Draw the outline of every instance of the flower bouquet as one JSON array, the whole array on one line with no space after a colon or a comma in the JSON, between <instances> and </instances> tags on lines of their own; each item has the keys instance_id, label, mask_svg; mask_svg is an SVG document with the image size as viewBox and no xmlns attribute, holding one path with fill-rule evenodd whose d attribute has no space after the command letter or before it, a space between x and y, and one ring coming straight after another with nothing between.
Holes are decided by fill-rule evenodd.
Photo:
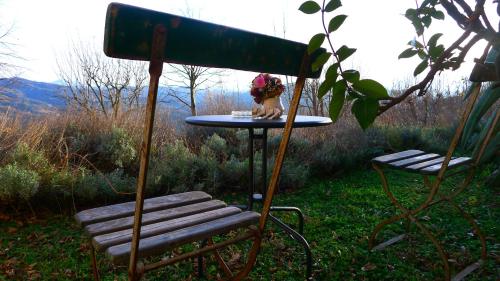
<instances>
[{"instance_id":1,"label":"flower bouquet","mask_svg":"<svg viewBox=\"0 0 500 281\"><path fill-rule=\"evenodd\" d=\"M274 77L267 73L261 73L253 79L250 93L253 97L255 102L261 106L252 108L252 116L257 117L268 119L278 119L283 114L284 108L281 102L280 97L284 90L284 86L282 84L280 78Z\"/></svg>"}]
</instances>

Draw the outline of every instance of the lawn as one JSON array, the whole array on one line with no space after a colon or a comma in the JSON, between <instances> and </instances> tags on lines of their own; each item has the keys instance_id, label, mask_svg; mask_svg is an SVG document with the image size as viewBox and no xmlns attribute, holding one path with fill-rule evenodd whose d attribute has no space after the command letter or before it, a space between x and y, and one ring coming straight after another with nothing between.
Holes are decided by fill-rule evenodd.
<instances>
[{"instance_id":1,"label":"lawn","mask_svg":"<svg viewBox=\"0 0 500 281\"><path fill-rule=\"evenodd\" d=\"M396 212L382 190L377 174L370 169L345 174L341 177L329 180L311 180L306 187L296 191L288 191L277 195L274 203L298 206L306 213L305 235L311 245L314 261L314 280L443 280L440 260L431 243L423 239L421 233L413 226L410 238L381 251L373 252L368 251L368 236L376 223ZM90 279L91 275L87 244L80 228L74 223L72 216L40 211L35 219L20 215L0 214L0 280L73 280ZM489 257L484 267L472 274L467 280L496 280L500 275L499 263L498 224L498 187L488 188L481 184L489 169L484 169L467 191L456 200L477 219L487 237ZM263 246L256 265L250 276L249 280L304 280L305 260L302 248L282 232L270 225L267 230ZM461 268L479 257L479 243L473 232L451 207L441 205L418 215L446 246L452 268ZM417 176L392 171L389 175L395 194L408 204L413 205L420 201L426 193ZM164 270L152 272L146 275L146 280L195 280L195 262L186 262ZM99 261L103 280L126 280L126 269L112 267L101 254ZM230 249L224 254L237 266L242 257L237 250L248 246L242 245ZM206 265L207 280L216 280L220 272L210 259ZM387 228L383 235L387 238L404 230L400 223ZM239 198L229 193L225 198L230 202ZM285 221L293 222L293 214L282 216ZM452 183L445 188L452 188Z\"/></svg>"}]
</instances>

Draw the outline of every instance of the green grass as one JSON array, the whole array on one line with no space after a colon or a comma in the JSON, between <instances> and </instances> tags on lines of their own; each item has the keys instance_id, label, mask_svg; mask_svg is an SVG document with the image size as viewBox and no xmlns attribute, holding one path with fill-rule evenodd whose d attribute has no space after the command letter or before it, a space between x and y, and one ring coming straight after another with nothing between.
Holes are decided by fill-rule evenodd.
<instances>
[{"instance_id":1,"label":"green grass","mask_svg":"<svg viewBox=\"0 0 500 281\"><path fill-rule=\"evenodd\" d=\"M442 264L434 248L415 227L411 228L410 238L378 252L368 252L368 236L378 221L397 213L383 192L377 174L369 169L348 174L339 179L311 181L306 187L298 191L280 194L275 197L275 205L293 205L301 208L306 215L305 235L313 251L315 280L443 280ZM3 215L3 220L0 224L0 280L79 280L91 278L90 263L86 241L82 231L69 215L39 214L37 219L24 219L19 217ZM481 269L473 273L467 280L495 280L499 277L498 236L498 188L486 188L481 181L483 177L479 177L456 201L476 218L488 239L488 261ZM256 266L250 275L250 280L304 280L305 260L303 249L280 230L269 224ZM441 205L418 215L443 243L450 255L452 269L462 268L479 257L479 243L468 225L451 207ZM397 197L407 204L414 206L424 198L426 191L420 184L419 177L397 172L390 172L389 180ZM146 280L195 280L195 264L189 261L161 270L146 274ZM126 268L113 268L101 254L99 260L103 280L126 280ZM404 231L402 224L394 224L383 231L382 240ZM208 280L215 280L222 273L211 259L207 265ZM237 250L249 247L245 244L237 247L231 247L225 254L236 263L241 259ZM282 219L294 224L294 214L279 214ZM237 199L229 194L226 199L230 202Z\"/></svg>"}]
</instances>

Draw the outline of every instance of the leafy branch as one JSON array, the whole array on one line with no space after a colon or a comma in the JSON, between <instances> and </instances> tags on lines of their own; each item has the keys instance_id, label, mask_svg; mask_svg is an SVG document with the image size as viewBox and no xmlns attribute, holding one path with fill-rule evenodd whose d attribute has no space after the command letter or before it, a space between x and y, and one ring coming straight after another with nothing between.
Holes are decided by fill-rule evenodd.
<instances>
[{"instance_id":1,"label":"leafy branch","mask_svg":"<svg viewBox=\"0 0 500 281\"><path fill-rule=\"evenodd\" d=\"M392 100L385 87L375 80L369 79L360 79L361 76L359 71L352 69L344 70L341 63L355 53L356 49L343 45L337 49L335 48L330 35L341 27L347 18L347 15L339 14L330 19L327 27L326 22L326 18L327 14L332 13L342 6L341 0L331 0L327 2L323 0L321 7L316 1L306 1L298 9L307 14L314 14L321 11L322 28L324 32L314 35L310 40L308 46L309 55L319 49L326 39L331 52L326 52L319 56L312 64L312 69L316 71L321 68L332 58L333 62L327 69L324 80L321 84L318 90L318 96L321 100L325 95L331 93L332 97L329 108L329 114L334 122L338 119L346 101L352 101L352 105L351 110L361 127L364 129L370 126L375 119L379 110L379 100Z\"/></svg>"},{"instance_id":2,"label":"leafy branch","mask_svg":"<svg viewBox=\"0 0 500 281\"><path fill-rule=\"evenodd\" d=\"M386 89L379 83L370 79L360 79L360 73L356 70L344 70L341 63L357 50L344 45L336 49L330 35L341 27L348 15L339 14L335 15L326 26L326 16L342 6L341 0L323 0L321 5L314 1L306 1L298 9L307 14L321 13L322 26L323 32L315 35L309 40L308 52L312 53L323 45L325 39L330 50L317 58L312 65L313 71L322 68L331 58L333 62L327 69L324 80L319 87L318 95L320 99L331 92L332 97L329 110L330 116L334 122L338 119L345 103L352 102L351 110L363 129L371 125L377 116L403 101L416 92L420 97L426 94L436 75L447 69L456 70L460 67L471 48L484 39L488 43L483 53L487 54L490 49L496 46L500 46L500 35L492 26L484 10L485 0L476 0L473 7L464 0L424 0L414 8L407 9L405 16L411 22L415 29L417 37L408 42L409 47L399 55L400 59L418 56L421 60L413 72L414 77L427 71L423 79L399 95L394 97L389 96ZM438 42L443 33L432 34L428 41L424 40L424 33L431 25L434 20L445 20L445 13L451 17L464 32L448 48ZM494 0L498 4L497 11L500 11L500 1ZM484 54L482 59L476 62L481 63L484 59Z\"/></svg>"},{"instance_id":3,"label":"leafy branch","mask_svg":"<svg viewBox=\"0 0 500 281\"><path fill-rule=\"evenodd\" d=\"M443 35L440 33L433 34L427 42L414 39L409 42L410 47L402 52L399 56L400 59L412 57L416 55L422 60L416 67L413 73L416 76L429 69L424 78L418 83L410 87L400 95L394 98L379 108L378 116L392 107L404 101L407 97L416 92L418 96L422 96L426 94L428 89L432 83L436 74L447 69L455 70L459 68L464 61L466 56L472 47L482 40L489 41L483 53L483 58L476 62L484 61L484 58L492 46L500 43L500 37L491 25L489 20L484 11L485 0L477 0L474 9L463 0L448 1L446 0L424 0L421 5L414 9L408 9L405 14L405 17L410 20L415 29L417 36L423 38L424 33L426 28L429 28L433 20L444 20L445 16L444 12L439 10L441 6L451 18L456 22L458 26L464 30L463 34L452 43L449 47L445 48L442 44L438 44L438 40Z\"/></svg>"}]
</instances>

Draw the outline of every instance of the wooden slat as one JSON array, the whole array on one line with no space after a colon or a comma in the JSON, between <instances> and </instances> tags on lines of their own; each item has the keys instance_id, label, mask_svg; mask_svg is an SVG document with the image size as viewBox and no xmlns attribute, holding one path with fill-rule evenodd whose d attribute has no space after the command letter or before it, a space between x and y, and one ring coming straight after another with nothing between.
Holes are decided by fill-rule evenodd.
<instances>
[{"instance_id":1,"label":"wooden slat","mask_svg":"<svg viewBox=\"0 0 500 281\"><path fill-rule=\"evenodd\" d=\"M412 165L405 167L406 170L415 171L417 171L423 168L438 164L442 163L443 162L445 157L443 156L432 160L427 161ZM452 159L454 159L453 157Z\"/></svg>"},{"instance_id":2,"label":"wooden slat","mask_svg":"<svg viewBox=\"0 0 500 281\"><path fill-rule=\"evenodd\" d=\"M420 163L429 160L435 159L439 157L439 155L437 154L422 154L424 155L415 156L402 160L397 161L395 162L391 162L390 165L391 166L398 168L403 168L410 165Z\"/></svg>"},{"instance_id":3,"label":"wooden slat","mask_svg":"<svg viewBox=\"0 0 500 281\"><path fill-rule=\"evenodd\" d=\"M241 212L241 209L234 207L227 207L225 208L219 209L187 216L143 226L141 229L141 238L145 238L165 233L171 232L175 230L188 227L239 213ZM94 237L92 241L97 251L102 251L109 247L129 242L132 240L132 228L127 229Z\"/></svg>"},{"instance_id":4,"label":"wooden slat","mask_svg":"<svg viewBox=\"0 0 500 281\"><path fill-rule=\"evenodd\" d=\"M78 223L82 225L86 225L112 219L133 215L135 206L135 201L130 202L106 206L82 211L76 214L75 218ZM144 202L144 212L150 212L168 208L172 208L184 205L211 200L212 198L209 194L199 191L189 192L146 199Z\"/></svg>"},{"instance_id":5,"label":"wooden slat","mask_svg":"<svg viewBox=\"0 0 500 281\"><path fill-rule=\"evenodd\" d=\"M157 255L182 244L198 241L233 230L255 224L258 222L260 215L254 212L246 211L241 213L212 221L188 227L164 234L158 235L143 239L139 242L139 257L145 257L153 255ZM116 264L124 264L128 263L131 246L131 242L110 247L106 251L106 255Z\"/></svg>"},{"instance_id":6,"label":"wooden slat","mask_svg":"<svg viewBox=\"0 0 500 281\"><path fill-rule=\"evenodd\" d=\"M472 161L470 157L461 157L454 159L449 162L448 169L452 169L469 163ZM442 163L434 165L424 168L419 171L424 174L433 174L437 173L440 169L442 165Z\"/></svg>"},{"instance_id":7,"label":"wooden slat","mask_svg":"<svg viewBox=\"0 0 500 281\"><path fill-rule=\"evenodd\" d=\"M108 7L105 30L104 51L110 57L148 61L151 57L152 36L154 27L158 24L162 24L166 29L166 42L164 54L165 62L221 68L228 68L240 70L298 76L303 56L307 53L307 44L292 41L276 37L255 33L202 21L118 3L111 3ZM307 78L319 78L321 71L321 67L317 70L307 69L305 74ZM326 52L325 48L320 48L311 54L310 61L314 62L318 56Z\"/></svg>"},{"instance_id":8,"label":"wooden slat","mask_svg":"<svg viewBox=\"0 0 500 281\"><path fill-rule=\"evenodd\" d=\"M425 152L418 150L408 150L404 151L391 154L380 156L373 159L372 158L372 162L380 163L385 164L393 162L420 155L425 154Z\"/></svg>"},{"instance_id":9,"label":"wooden slat","mask_svg":"<svg viewBox=\"0 0 500 281\"><path fill-rule=\"evenodd\" d=\"M183 206L174 208L157 211L144 214L142 218L142 225L145 225L191 215L217 209L226 207L225 203L219 200L210 200L212 201L207 201ZM128 216L130 217L121 218L102 222L88 225L85 227L85 231L91 236L94 236L121 230L132 227L134 222L134 216Z\"/></svg>"}]
</instances>

